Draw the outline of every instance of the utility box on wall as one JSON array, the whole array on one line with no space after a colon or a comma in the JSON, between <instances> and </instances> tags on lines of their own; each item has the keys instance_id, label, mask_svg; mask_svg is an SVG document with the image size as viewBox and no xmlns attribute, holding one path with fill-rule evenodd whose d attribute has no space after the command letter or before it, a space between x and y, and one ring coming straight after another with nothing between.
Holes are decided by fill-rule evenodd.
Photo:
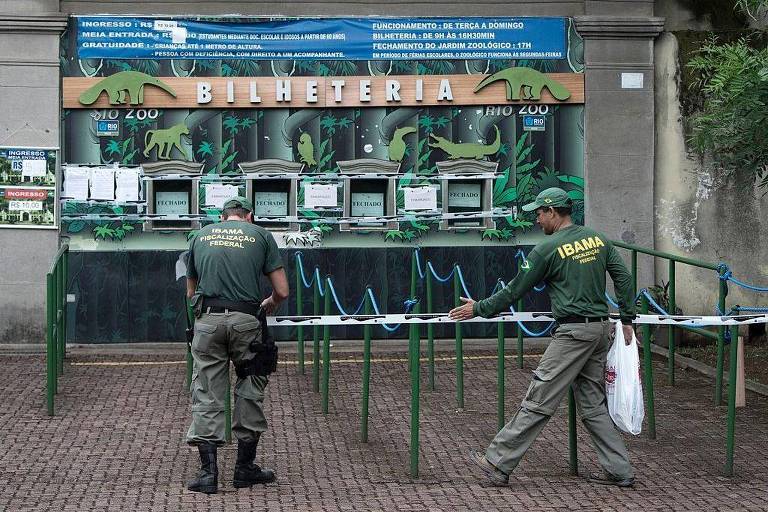
<instances>
[{"instance_id":1,"label":"utility box on wall","mask_svg":"<svg viewBox=\"0 0 768 512\"><path fill-rule=\"evenodd\" d=\"M142 166L144 175L149 178L147 182L147 210L150 215L166 215L170 217L189 215L197 215L199 206L198 199L200 178L204 164L184 161L166 161L168 162L147 163ZM199 229L200 225L198 220L189 220L174 218L165 219L158 218L144 222L144 231L161 230L181 230L185 231Z\"/></svg>"},{"instance_id":2,"label":"utility box on wall","mask_svg":"<svg viewBox=\"0 0 768 512\"><path fill-rule=\"evenodd\" d=\"M239 167L246 176L246 196L251 199L254 205L253 217L280 218L297 216L297 177L304 164L280 159L265 159L251 162L240 163ZM272 231L293 231L298 230L298 222L263 222L255 221L256 224Z\"/></svg>"},{"instance_id":3,"label":"utility box on wall","mask_svg":"<svg viewBox=\"0 0 768 512\"><path fill-rule=\"evenodd\" d=\"M443 212L449 214L467 214L467 218L451 218L441 221L440 230L495 229L495 222L492 217L472 217L472 214L491 211L493 207L493 190L494 180L493 175L496 171L498 163L489 161L465 160L452 160L448 161L437 162L438 172L446 178L442 181L442 196Z\"/></svg>"}]
</instances>

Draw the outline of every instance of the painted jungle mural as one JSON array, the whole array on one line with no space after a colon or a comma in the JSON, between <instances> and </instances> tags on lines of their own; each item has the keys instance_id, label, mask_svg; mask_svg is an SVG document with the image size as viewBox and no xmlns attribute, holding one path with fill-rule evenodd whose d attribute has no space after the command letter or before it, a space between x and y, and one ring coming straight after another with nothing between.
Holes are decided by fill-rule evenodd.
<instances>
[{"instance_id":1,"label":"painted jungle mural","mask_svg":"<svg viewBox=\"0 0 768 512\"><path fill-rule=\"evenodd\" d=\"M78 59L75 26L71 26L62 39L61 68L64 77L105 77L79 99L85 106L107 97L111 108L64 109L62 159L68 165L133 167L167 161L194 162L202 167L194 189L199 223L186 230L147 229L147 224L136 217L147 213L147 181L142 181L139 202L62 199L61 235L79 255L71 260L77 266L70 283L81 296L70 336L79 340L124 341L142 337L148 340L179 340L183 324L180 310L182 287L173 268L177 258L156 251L182 251L198 226L217 221L220 210L209 205L205 185L219 183L234 184L243 195L248 190L240 165L267 160L288 162L300 169L295 187L295 217L274 233L287 263L298 249L323 249L321 261L357 261L377 248L393 250L397 257L386 264L392 274L404 275L411 262L403 250L415 247L461 250L461 261L492 259L495 263L474 277L482 291L500 277L511 278L512 253L505 264L504 252L534 244L541 235L531 214L518 209L543 189L557 185L567 190L575 203L574 220L583 224L584 174L583 164L584 120L583 104L531 104L308 108L242 108L234 109L188 108L142 108L142 96L151 89L175 98L177 92L157 77L327 77L409 75L478 75L477 90L504 81L508 99L538 100L543 90L562 101L570 93L545 73L583 73L583 46L569 19L567 26L568 55L564 60L468 60L398 61L126 60ZM444 187L452 181L439 178L452 162L478 162L494 173L484 205L501 214L474 223L442 223L440 218L405 215L405 188L421 186ZM336 219L343 216L344 182L326 177L338 174L345 162L367 160L395 172L393 220L346 231ZM109 311L119 306L106 295L124 304L133 292L92 283L99 276L127 287L129 282L107 276L128 267L143 275L142 265L162 264L144 286L161 289L161 293L147 295L159 304L138 307L160 313L137 313L147 325L164 324L157 332L128 333ZM305 189L309 183L338 183L338 208L305 208ZM400 290L384 289L381 303L398 312ZM364 286L351 273L339 287L353 295ZM95 128L99 120L117 121L120 129L107 135ZM542 119L534 130L523 122L528 115ZM444 194L437 192L437 209L443 208ZM131 255L126 267L125 250L145 253ZM406 285L407 277L391 282Z\"/></svg>"}]
</instances>

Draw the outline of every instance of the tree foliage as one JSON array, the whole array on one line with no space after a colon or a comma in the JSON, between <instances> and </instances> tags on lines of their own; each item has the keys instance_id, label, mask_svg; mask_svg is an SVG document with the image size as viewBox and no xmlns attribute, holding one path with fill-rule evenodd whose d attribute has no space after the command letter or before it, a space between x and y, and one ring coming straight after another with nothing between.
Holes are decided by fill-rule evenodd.
<instances>
[{"instance_id":1,"label":"tree foliage","mask_svg":"<svg viewBox=\"0 0 768 512\"><path fill-rule=\"evenodd\" d=\"M708 39L687 64L694 77L690 86L703 99L698 110L693 113L689 121L691 147L698 153L709 157L717 170L759 179L760 187L768 187L768 50L764 43L764 35L758 31L751 36L724 43L715 38ZM743 0L744 8L748 7L750 15L763 13L768 0Z\"/></svg>"}]
</instances>

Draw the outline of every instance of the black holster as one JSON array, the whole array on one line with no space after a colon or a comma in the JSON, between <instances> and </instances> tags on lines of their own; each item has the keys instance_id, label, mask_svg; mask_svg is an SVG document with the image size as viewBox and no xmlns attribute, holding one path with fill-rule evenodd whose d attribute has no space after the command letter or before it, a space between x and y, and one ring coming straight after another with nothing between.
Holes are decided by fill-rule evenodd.
<instances>
[{"instance_id":1,"label":"black holster","mask_svg":"<svg viewBox=\"0 0 768 512\"><path fill-rule=\"evenodd\" d=\"M249 350L254 353L254 357L244 361L235 364L235 369L237 376L241 379L251 375L258 376L267 376L275 372L277 368L278 354L278 349L268 328L266 318L266 311L260 308L257 317L261 324L261 340L256 339L252 340L249 346Z\"/></svg>"}]
</instances>

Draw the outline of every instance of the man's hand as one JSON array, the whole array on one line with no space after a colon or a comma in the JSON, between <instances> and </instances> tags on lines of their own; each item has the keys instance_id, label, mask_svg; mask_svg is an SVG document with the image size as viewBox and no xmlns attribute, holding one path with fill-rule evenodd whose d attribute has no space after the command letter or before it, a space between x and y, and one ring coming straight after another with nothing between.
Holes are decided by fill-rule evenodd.
<instances>
[{"instance_id":1,"label":"man's hand","mask_svg":"<svg viewBox=\"0 0 768 512\"><path fill-rule=\"evenodd\" d=\"M260 305L262 309L264 309L267 315L272 315L279 305L274 300L272 294L262 301L261 305Z\"/></svg>"},{"instance_id":2,"label":"man's hand","mask_svg":"<svg viewBox=\"0 0 768 512\"><path fill-rule=\"evenodd\" d=\"M449 311L448 316L453 320L458 321L471 319L475 316L473 311L473 307L476 302L472 299L467 298L463 297L459 297L464 304L453 309Z\"/></svg>"},{"instance_id":3,"label":"man's hand","mask_svg":"<svg viewBox=\"0 0 768 512\"><path fill-rule=\"evenodd\" d=\"M625 342L625 345L629 346L630 345L635 334L633 325L626 325L622 324L622 328Z\"/></svg>"}]
</instances>

